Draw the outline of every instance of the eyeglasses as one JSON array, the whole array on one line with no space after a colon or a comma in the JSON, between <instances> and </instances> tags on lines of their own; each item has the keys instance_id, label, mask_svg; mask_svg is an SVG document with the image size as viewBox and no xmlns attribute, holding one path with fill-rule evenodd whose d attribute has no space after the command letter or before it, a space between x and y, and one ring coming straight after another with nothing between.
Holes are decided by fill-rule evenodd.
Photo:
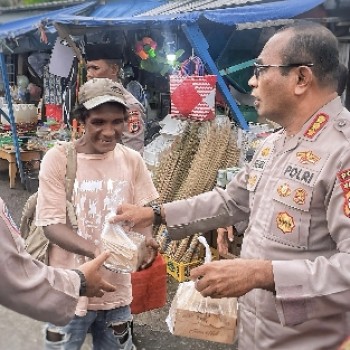
<instances>
[{"instance_id":1,"label":"eyeglasses","mask_svg":"<svg viewBox=\"0 0 350 350\"><path fill-rule=\"evenodd\" d=\"M275 64L261 64L255 63L253 64L254 68L254 74L257 80L262 71L265 69L272 67L285 68L297 67L304 66L311 67L315 65L312 63L305 63L307 64L301 63L282 64L279 65Z\"/></svg>"}]
</instances>

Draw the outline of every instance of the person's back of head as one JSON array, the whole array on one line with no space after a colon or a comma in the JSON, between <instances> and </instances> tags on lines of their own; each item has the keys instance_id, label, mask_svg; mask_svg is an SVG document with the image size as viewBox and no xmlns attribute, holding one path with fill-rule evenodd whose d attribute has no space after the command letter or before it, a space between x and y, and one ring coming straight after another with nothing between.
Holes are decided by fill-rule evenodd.
<instances>
[{"instance_id":1,"label":"person's back of head","mask_svg":"<svg viewBox=\"0 0 350 350\"><path fill-rule=\"evenodd\" d=\"M290 39L286 44L282 54L283 64L295 64L300 63L307 64L312 64L312 71L318 82L319 87L337 89L338 83L339 58L338 43L337 39L332 32L322 25L309 21L297 21L291 25L281 28L277 33L288 30L291 31Z\"/></svg>"}]
</instances>

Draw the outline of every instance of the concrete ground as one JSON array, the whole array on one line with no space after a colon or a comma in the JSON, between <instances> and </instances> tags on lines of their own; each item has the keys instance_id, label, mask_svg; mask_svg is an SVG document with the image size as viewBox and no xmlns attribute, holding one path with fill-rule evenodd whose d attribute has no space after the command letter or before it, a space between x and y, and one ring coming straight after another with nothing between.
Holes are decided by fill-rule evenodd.
<instances>
[{"instance_id":1,"label":"concrete ground","mask_svg":"<svg viewBox=\"0 0 350 350\"><path fill-rule=\"evenodd\" d=\"M169 332L165 322L165 319L168 313L170 303L177 287L177 282L171 277L168 278L168 301L166 306L161 309L148 312L135 316L134 323L134 330L135 342L138 350L154 350L158 349L181 350L235 350L236 346L175 336ZM43 348L43 336L42 331L43 323L30 319L26 316L20 315L0 306L0 350L39 350ZM0 195L7 204L15 222L19 224L22 208L30 193L26 191L21 184L18 176L16 184L16 188L10 190L9 185L7 165L6 161L0 160ZM92 350L91 340L88 336L82 350Z\"/></svg>"}]
</instances>

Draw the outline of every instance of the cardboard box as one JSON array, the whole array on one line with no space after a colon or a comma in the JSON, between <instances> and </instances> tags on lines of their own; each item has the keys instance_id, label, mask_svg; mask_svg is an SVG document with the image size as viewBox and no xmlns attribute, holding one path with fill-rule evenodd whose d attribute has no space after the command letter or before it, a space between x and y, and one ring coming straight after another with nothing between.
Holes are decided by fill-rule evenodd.
<instances>
[{"instance_id":1,"label":"cardboard box","mask_svg":"<svg viewBox=\"0 0 350 350\"><path fill-rule=\"evenodd\" d=\"M174 335L223 343L229 344L233 344L235 339L237 315L228 316L212 314L205 314L187 310L177 309L175 313L174 328Z\"/></svg>"},{"instance_id":2,"label":"cardboard box","mask_svg":"<svg viewBox=\"0 0 350 350\"><path fill-rule=\"evenodd\" d=\"M237 318L237 298L227 298L215 299L202 297L199 292L195 290L193 282L186 282L180 284L171 306L169 313L168 323L173 334L175 335L211 341L229 344L233 344L236 336Z\"/></svg>"}]
</instances>

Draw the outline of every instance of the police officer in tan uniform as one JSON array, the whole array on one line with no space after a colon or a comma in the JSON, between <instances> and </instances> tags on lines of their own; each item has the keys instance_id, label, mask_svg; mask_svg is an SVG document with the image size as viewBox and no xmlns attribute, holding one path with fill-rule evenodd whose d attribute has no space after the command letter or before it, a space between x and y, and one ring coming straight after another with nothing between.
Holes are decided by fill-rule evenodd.
<instances>
[{"instance_id":1,"label":"police officer in tan uniform","mask_svg":"<svg viewBox=\"0 0 350 350\"><path fill-rule=\"evenodd\" d=\"M105 252L93 260L80 266L78 270L73 270L50 267L34 259L25 250L25 243L12 219L6 205L0 197L0 232L1 236L0 255L0 269L2 284L0 290L0 304L17 312L41 321L55 322L59 325L64 325L74 317L75 311L79 296L99 296L108 291L115 291L115 287L102 278L100 267L109 255Z\"/></svg>"},{"instance_id":2,"label":"police officer in tan uniform","mask_svg":"<svg viewBox=\"0 0 350 350\"><path fill-rule=\"evenodd\" d=\"M266 44L256 62L254 74L249 81L259 115L268 118L282 126L283 130L268 137L255 154L252 160L229 184L226 190L218 188L193 198L151 208L119 207L115 222L126 219L134 221L135 227L148 225L152 220L165 221L172 239L179 239L194 233L232 225L245 220L250 221L245 232L240 259L214 261L191 270L192 279L197 279L196 286L202 295L214 297L239 297L239 349L290 350L301 349L324 350L337 349L349 333L350 284L350 113L342 105L337 93L339 56L336 38L327 28L312 22L298 22L277 32Z\"/></svg>"},{"instance_id":3,"label":"police officer in tan uniform","mask_svg":"<svg viewBox=\"0 0 350 350\"><path fill-rule=\"evenodd\" d=\"M87 80L94 78L108 78L121 83L120 74L122 64L121 55L121 49L118 45L104 44L90 44L85 46L87 76ZM143 154L144 146L144 136L145 130L143 118L145 110L142 104L128 91L124 88L123 93L124 91L125 98L129 106L129 110L130 116L122 137L122 143L126 146L135 150Z\"/></svg>"}]
</instances>

